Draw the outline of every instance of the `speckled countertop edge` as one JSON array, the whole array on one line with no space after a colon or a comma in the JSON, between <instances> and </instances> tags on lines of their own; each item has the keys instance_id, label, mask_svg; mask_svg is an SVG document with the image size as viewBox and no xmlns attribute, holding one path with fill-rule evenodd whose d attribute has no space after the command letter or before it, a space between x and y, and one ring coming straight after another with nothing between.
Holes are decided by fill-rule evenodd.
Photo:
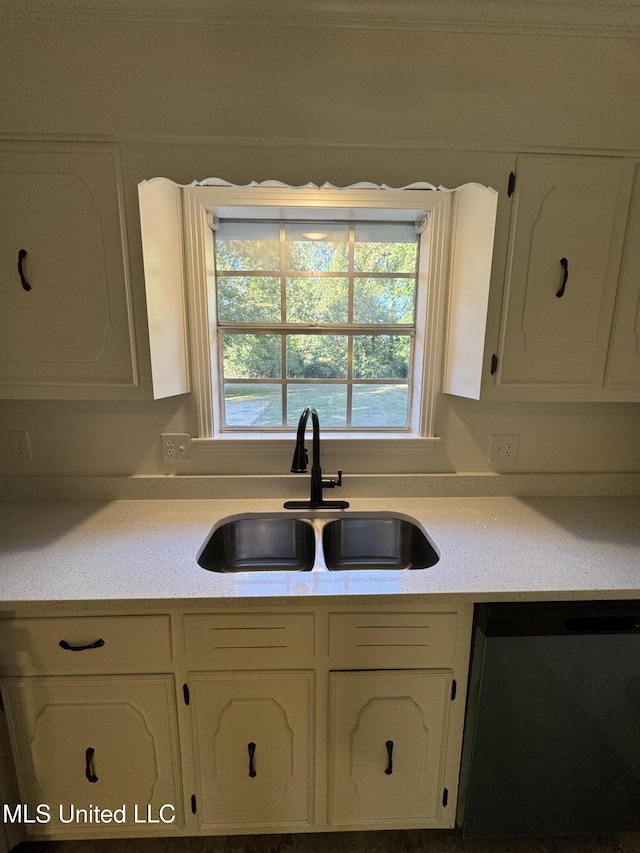
<instances>
[{"instance_id":1,"label":"speckled countertop edge","mask_svg":"<svg viewBox=\"0 0 640 853\"><path fill-rule=\"evenodd\" d=\"M269 476L220 476L194 475L178 472L171 475L137 475L121 477L84 477L68 476L0 477L0 501L63 500L199 500L213 499L246 500L302 498L308 495L308 478L297 475ZM543 473L539 474L502 474L489 472L475 473L366 475L344 475L344 495L347 499L384 497L389 498L425 497L575 496L640 495L640 472Z\"/></svg>"},{"instance_id":2,"label":"speckled countertop edge","mask_svg":"<svg viewBox=\"0 0 640 853\"><path fill-rule=\"evenodd\" d=\"M421 601L417 596L428 596L433 602L456 599L468 601L640 597L640 496L593 497L355 498L347 511L392 511L415 518L428 533L440 554L440 561L431 569L390 572L285 572L222 574L202 570L195 558L213 525L223 517L241 513L282 511L281 500L46 501L4 502L0 508L0 613L6 616L29 612L45 613L150 610L176 608L284 605L379 603Z\"/></svg>"}]
</instances>

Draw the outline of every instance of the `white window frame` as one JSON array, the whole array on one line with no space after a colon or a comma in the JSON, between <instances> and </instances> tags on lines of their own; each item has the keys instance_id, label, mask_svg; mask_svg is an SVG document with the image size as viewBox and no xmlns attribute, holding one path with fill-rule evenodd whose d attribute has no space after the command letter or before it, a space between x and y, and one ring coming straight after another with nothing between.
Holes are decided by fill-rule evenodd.
<instances>
[{"instance_id":1,"label":"white window frame","mask_svg":"<svg viewBox=\"0 0 640 853\"><path fill-rule=\"evenodd\" d=\"M270 204L277 214L292 202L306 219L329 203L341 210L354 209L360 217L359 206L388 218L390 209L430 211L427 237L430 257L428 269L428 303L418 309L424 318L425 343L419 427L414 434L323 433L323 438L338 459L358 457L360 471L389 470L389 460L393 460L393 470L413 470L417 454L433 448L439 439L433 433L438 392L478 400L490 365L485 340L498 195L491 187L471 182L450 190L422 182L397 190L365 183L339 190L327 184L320 188L310 185L297 189L272 181L240 188L216 177L184 186L162 176L142 181L138 187L151 373L150 391L155 399L192 393L197 419L194 442L200 454L216 454L224 468L262 470L262 459L276 457L284 463L289 454L291 437L288 433L215 437L210 363L207 276L213 273L213 243L207 219L227 206L254 215L257 207L266 212ZM404 454L407 464L398 460Z\"/></svg>"},{"instance_id":2,"label":"white window frame","mask_svg":"<svg viewBox=\"0 0 640 853\"><path fill-rule=\"evenodd\" d=\"M453 193L436 189L296 188L263 185L246 187L196 185L183 188L183 225L189 337L191 352L191 389L195 399L201 450L222 449L230 442L255 442L263 450L265 440L291 441L291 433L222 432L218 429L219 415L215 410L219 395L217 372L212 370L207 285L215 274L214 249L211 228L217 218L327 219L332 215L348 219L415 220L427 212L427 224L420 238L419 277L416 299L412 419L409 432L326 432L322 439L334 442L364 440L377 442L377 448L389 442L395 447L419 444L426 447L438 440L434 433L436 399L441 387L445 313L451 244Z\"/></svg>"}]
</instances>

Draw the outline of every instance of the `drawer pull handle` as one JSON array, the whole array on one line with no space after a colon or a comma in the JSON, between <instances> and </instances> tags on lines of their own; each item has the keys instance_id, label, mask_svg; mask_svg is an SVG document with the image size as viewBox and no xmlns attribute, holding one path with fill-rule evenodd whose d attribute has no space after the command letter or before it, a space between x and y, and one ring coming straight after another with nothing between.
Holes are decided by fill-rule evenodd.
<instances>
[{"instance_id":1,"label":"drawer pull handle","mask_svg":"<svg viewBox=\"0 0 640 853\"><path fill-rule=\"evenodd\" d=\"M388 758L388 763L387 767L384 771L386 775L391 775L393 771L393 766L392 757L394 744L392 740L387 740L385 745L387 750Z\"/></svg>"},{"instance_id":2,"label":"drawer pull handle","mask_svg":"<svg viewBox=\"0 0 640 853\"><path fill-rule=\"evenodd\" d=\"M249 776L253 778L257 775L255 768L255 753L256 745L253 741L248 744L249 764Z\"/></svg>"},{"instance_id":3,"label":"drawer pull handle","mask_svg":"<svg viewBox=\"0 0 640 853\"><path fill-rule=\"evenodd\" d=\"M63 640L59 641L59 646L65 650L74 651L74 652L87 650L92 649L99 648L105 645L105 641L103 639L99 639L94 642L90 644L78 646L71 645L67 641Z\"/></svg>"},{"instance_id":4,"label":"drawer pull handle","mask_svg":"<svg viewBox=\"0 0 640 853\"><path fill-rule=\"evenodd\" d=\"M86 762L85 773L86 777L90 783L95 783L98 781L98 777L95 774L93 764L93 758L95 751L93 748L88 748L86 751Z\"/></svg>"},{"instance_id":5,"label":"drawer pull handle","mask_svg":"<svg viewBox=\"0 0 640 853\"><path fill-rule=\"evenodd\" d=\"M22 286L25 291L31 291L31 286L25 277L24 272L24 260L28 253L25 249L20 249L18 255L18 270Z\"/></svg>"},{"instance_id":6,"label":"drawer pull handle","mask_svg":"<svg viewBox=\"0 0 640 853\"><path fill-rule=\"evenodd\" d=\"M564 257L560 259L560 263L563 268L563 277L561 285L559 289L556 293L556 297L560 298L564 295L566 286L568 279L568 259Z\"/></svg>"}]
</instances>

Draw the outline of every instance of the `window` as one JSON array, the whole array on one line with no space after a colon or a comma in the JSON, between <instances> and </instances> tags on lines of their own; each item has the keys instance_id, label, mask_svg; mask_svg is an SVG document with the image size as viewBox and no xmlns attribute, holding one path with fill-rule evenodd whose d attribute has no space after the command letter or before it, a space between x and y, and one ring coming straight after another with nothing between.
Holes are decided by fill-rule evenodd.
<instances>
[{"instance_id":1,"label":"window","mask_svg":"<svg viewBox=\"0 0 640 853\"><path fill-rule=\"evenodd\" d=\"M311 402L320 412L324 431L408 431L410 424L415 354L419 235L413 222L326 221L221 219L214 232L215 275L207 280L213 369L218 373L220 431L288 430L297 424L301 410Z\"/></svg>"},{"instance_id":2,"label":"window","mask_svg":"<svg viewBox=\"0 0 640 853\"><path fill-rule=\"evenodd\" d=\"M471 183L450 191L422 184L399 190L365 184L341 190L330 186L293 188L272 181L239 188L216 178L182 187L163 177L140 183L139 195L154 398L192 392L198 421L196 437L202 451L228 453L242 439L244 451L274 451L292 434L303 406L314 405L319 411L323 433L339 450L341 440L376 439L379 447L399 450L433 442L436 399L440 392L478 398L483 370L484 339L497 199L495 190ZM375 461L368 441L365 456Z\"/></svg>"}]
</instances>

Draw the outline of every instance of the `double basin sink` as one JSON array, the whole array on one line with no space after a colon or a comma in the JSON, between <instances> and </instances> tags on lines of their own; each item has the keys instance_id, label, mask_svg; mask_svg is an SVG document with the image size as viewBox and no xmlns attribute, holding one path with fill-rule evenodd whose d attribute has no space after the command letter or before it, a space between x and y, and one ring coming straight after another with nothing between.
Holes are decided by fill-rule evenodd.
<instances>
[{"instance_id":1,"label":"double basin sink","mask_svg":"<svg viewBox=\"0 0 640 853\"><path fill-rule=\"evenodd\" d=\"M439 555L432 543L416 522L405 516L386 513L354 513L341 517L315 515L249 514L227 518L216 525L197 555L197 563L205 569L218 572L239 572L339 570L401 570L429 568L438 562Z\"/></svg>"}]
</instances>

